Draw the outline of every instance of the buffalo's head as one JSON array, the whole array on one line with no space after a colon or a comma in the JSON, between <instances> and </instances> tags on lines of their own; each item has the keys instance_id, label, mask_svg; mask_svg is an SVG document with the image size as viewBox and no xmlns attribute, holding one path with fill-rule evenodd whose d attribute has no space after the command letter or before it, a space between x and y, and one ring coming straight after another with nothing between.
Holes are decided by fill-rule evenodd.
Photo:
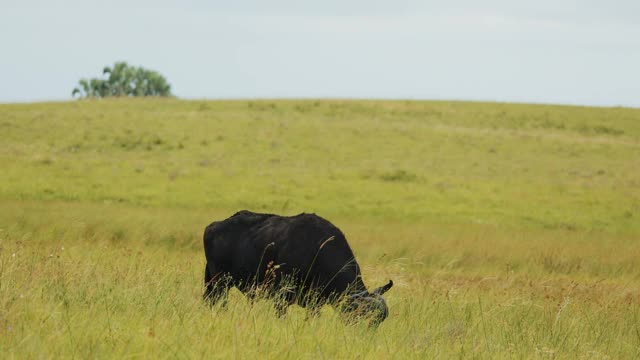
<instances>
[{"instance_id":1,"label":"buffalo's head","mask_svg":"<svg viewBox=\"0 0 640 360\"><path fill-rule=\"evenodd\" d=\"M388 315L388 307L382 295L390 289L393 285L393 281L390 280L388 284L375 289L374 291L370 292L366 290L351 295L346 299L342 310L354 318L361 318L365 317L371 319L371 326L378 326Z\"/></svg>"}]
</instances>

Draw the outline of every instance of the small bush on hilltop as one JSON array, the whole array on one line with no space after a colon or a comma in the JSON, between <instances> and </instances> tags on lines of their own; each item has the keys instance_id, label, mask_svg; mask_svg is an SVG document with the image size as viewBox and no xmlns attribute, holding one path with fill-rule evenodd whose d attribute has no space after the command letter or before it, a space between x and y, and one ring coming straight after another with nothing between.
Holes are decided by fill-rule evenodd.
<instances>
[{"instance_id":1,"label":"small bush on hilltop","mask_svg":"<svg viewBox=\"0 0 640 360\"><path fill-rule=\"evenodd\" d=\"M89 79L81 79L77 87L73 89L72 96L78 96L82 98L101 97L148 96L172 96L171 91L171 86L167 81L160 73L140 67L131 66L124 62L116 62L113 67L106 66L103 70L103 75L109 75L106 79L95 78Z\"/></svg>"}]
</instances>

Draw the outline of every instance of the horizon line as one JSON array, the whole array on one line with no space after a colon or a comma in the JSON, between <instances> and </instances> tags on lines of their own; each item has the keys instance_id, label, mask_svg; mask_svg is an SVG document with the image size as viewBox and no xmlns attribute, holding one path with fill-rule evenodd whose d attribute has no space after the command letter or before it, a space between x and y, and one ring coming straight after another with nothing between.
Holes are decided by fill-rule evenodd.
<instances>
[{"instance_id":1,"label":"horizon line","mask_svg":"<svg viewBox=\"0 0 640 360\"><path fill-rule=\"evenodd\" d=\"M223 101L361 101L382 102L386 101L391 102L444 102L467 103L484 103L491 104L551 106L593 108L618 108L640 110L640 105L587 104L575 102L534 101L514 100L478 99L444 98L432 98L376 97L365 97L349 96L339 97L324 96L318 97L308 96L290 97L286 96L278 97L223 97L184 97L174 96L164 97L144 96L140 97L132 96L125 96L121 97L114 96L105 98L98 98L39 99L6 101L0 100L0 105L28 105L58 103L68 103L78 101L91 101L135 99L169 99L183 101L206 101L210 102Z\"/></svg>"}]
</instances>

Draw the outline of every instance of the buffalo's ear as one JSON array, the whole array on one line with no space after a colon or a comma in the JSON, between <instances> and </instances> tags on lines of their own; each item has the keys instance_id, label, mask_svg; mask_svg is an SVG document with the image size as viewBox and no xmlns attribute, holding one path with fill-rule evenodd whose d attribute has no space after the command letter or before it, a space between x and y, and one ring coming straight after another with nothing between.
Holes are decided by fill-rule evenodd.
<instances>
[{"instance_id":1,"label":"buffalo's ear","mask_svg":"<svg viewBox=\"0 0 640 360\"><path fill-rule=\"evenodd\" d=\"M372 294L381 296L382 295L390 289L393 285L393 281L391 280L390 279L389 283L383 286L376 289L372 292Z\"/></svg>"}]
</instances>

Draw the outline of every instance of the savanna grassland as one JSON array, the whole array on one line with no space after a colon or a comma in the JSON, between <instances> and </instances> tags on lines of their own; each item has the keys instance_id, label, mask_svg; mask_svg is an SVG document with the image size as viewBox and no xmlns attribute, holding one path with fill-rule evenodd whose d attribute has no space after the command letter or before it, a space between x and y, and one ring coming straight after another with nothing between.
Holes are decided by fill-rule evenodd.
<instances>
[{"instance_id":1,"label":"savanna grassland","mask_svg":"<svg viewBox=\"0 0 640 360\"><path fill-rule=\"evenodd\" d=\"M105 101L0 105L0 352L3 358L398 358L640 358L640 110L629 109L483 103L378 101L202 101L117 99ZM241 209L288 214L315 212L342 228L350 242L369 288L393 279L396 284L386 296L391 316L375 331L364 324L346 325L332 308L324 307L321 316L307 319L304 309L293 306L285 318L277 318L269 300L251 304L235 290L226 309L207 307L201 301L203 268L202 229L211 221L225 218Z\"/></svg>"}]
</instances>

